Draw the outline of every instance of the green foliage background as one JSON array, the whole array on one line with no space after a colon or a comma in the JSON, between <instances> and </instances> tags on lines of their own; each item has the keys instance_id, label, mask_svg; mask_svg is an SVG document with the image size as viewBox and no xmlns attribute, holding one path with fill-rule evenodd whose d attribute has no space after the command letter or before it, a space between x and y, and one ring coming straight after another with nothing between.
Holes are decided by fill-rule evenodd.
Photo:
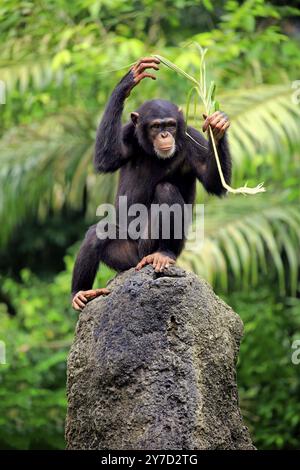
<instances>
[{"instance_id":1,"label":"green foliage background","mask_svg":"<svg viewBox=\"0 0 300 470\"><path fill-rule=\"evenodd\" d=\"M6 88L6 104L0 105L0 338L6 345L6 364L0 365L0 447L13 449L64 448L63 430L66 407L65 388L67 355L74 332L76 317L69 304L70 277L76 251L88 225L95 222L95 210L99 203L113 200L117 176L95 175L91 163L96 126L113 87L132 63L141 56L157 52L194 74L199 64L196 51L187 45L194 41L209 49L208 64L210 74L217 84L217 98L231 119L230 142L234 159L234 187L241 186L247 179L250 186L264 180L268 193L252 197L230 196L222 200L209 197L199 188L197 199L206 204L206 236L204 245L193 252L185 251L178 262L209 280L217 291L241 316L246 327L238 365L238 376L241 406L255 443L261 449L299 449L300 433L300 365L291 364L292 342L300 336L299 266L300 262L300 215L299 211L300 141L300 105L292 97L300 98L299 87L291 85L300 78L300 10L297 2L254 0L239 1L139 0L128 2L121 0L42 0L38 1L3 0L0 5L0 79ZM174 101L184 107L189 84L162 66L156 82L144 81L127 100L124 117L145 99L161 97ZM114 274L103 266L96 282L102 286Z\"/></svg>"}]
</instances>

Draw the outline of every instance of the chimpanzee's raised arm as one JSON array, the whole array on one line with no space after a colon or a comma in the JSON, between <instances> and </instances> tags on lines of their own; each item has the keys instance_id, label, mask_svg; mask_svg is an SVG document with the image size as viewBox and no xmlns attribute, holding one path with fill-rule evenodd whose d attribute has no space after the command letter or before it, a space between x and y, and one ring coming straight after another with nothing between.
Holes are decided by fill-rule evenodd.
<instances>
[{"instance_id":1,"label":"chimpanzee's raised arm","mask_svg":"<svg viewBox=\"0 0 300 470\"><path fill-rule=\"evenodd\" d=\"M129 95L132 89L143 79L147 77L154 79L157 78L144 70L150 68L158 70L158 66L159 60L152 57L146 57L138 61L122 79L115 88L110 98L97 131L96 140L94 162L94 166L97 172L113 172L122 166L130 157L131 153L131 149L127 142L133 140L128 138L130 134L134 132L134 128L132 124L127 124L122 128L121 118L125 100Z\"/></svg>"},{"instance_id":2,"label":"chimpanzee's raised arm","mask_svg":"<svg viewBox=\"0 0 300 470\"><path fill-rule=\"evenodd\" d=\"M211 140L207 141L200 132L193 128L188 126L187 131L189 135L187 138L189 142L189 150L187 153L187 158L190 165L200 181L208 192L220 196L225 194L226 190L222 185L219 174ZM227 116L223 113L218 111L211 116L207 117L203 126L205 132L210 124L213 131L221 164L222 170L226 183L230 184L231 176L231 158L227 139L226 132L230 124Z\"/></svg>"}]
</instances>

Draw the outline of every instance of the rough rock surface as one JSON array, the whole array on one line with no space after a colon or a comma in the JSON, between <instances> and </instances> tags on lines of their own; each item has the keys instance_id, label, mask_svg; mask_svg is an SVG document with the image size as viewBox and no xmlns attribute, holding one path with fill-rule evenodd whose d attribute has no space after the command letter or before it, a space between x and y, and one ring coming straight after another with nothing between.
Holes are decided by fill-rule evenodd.
<instances>
[{"instance_id":1,"label":"rough rock surface","mask_svg":"<svg viewBox=\"0 0 300 470\"><path fill-rule=\"evenodd\" d=\"M242 322L237 314L217 296L206 282L177 267L170 267L165 274L156 274L152 267L148 266L139 272L130 270L116 277L109 285L112 292L109 296L98 298L88 304L80 316L68 361L68 410L66 422L66 440L68 449L132 449L161 450L176 449L180 450L203 449L254 449L248 431L243 422L239 408L235 368L243 327Z\"/></svg>"}]
</instances>

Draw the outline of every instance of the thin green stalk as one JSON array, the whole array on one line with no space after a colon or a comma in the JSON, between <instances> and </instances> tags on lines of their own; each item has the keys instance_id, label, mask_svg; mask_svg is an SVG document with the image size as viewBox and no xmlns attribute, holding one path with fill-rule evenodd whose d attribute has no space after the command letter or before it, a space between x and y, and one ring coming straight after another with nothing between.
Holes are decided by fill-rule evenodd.
<instances>
[{"instance_id":1,"label":"thin green stalk","mask_svg":"<svg viewBox=\"0 0 300 470\"><path fill-rule=\"evenodd\" d=\"M186 78L191 81L197 86L199 86L199 84L197 80L195 78L188 74L173 63L171 62L167 59L159 55L154 55L154 57L158 58L160 61L162 63L174 71L182 75Z\"/></svg>"},{"instance_id":2,"label":"thin green stalk","mask_svg":"<svg viewBox=\"0 0 300 470\"><path fill-rule=\"evenodd\" d=\"M215 100L215 95L216 87L215 82L212 81L207 89L206 71L205 56L207 52L207 49L203 49L199 44L195 43L200 55L200 66L199 81L192 76L188 74L183 70L167 59L159 55L153 55L157 58L166 66L177 73L183 76L194 84L193 88L188 92L186 111L186 126L188 121L190 104L193 93L196 91L203 103L206 115L210 115L211 112L218 109L219 105ZM222 185L227 191L235 194L240 193L253 195L262 192L266 192L264 187L262 182L254 188L249 188L246 184L242 187L235 189L229 186L226 182L223 173L212 128L209 125L209 134L212 144L215 158ZM198 142L186 131L186 135L192 140L200 146L204 147ZM195 121L196 123L196 117L194 116ZM195 114L195 107L194 109L194 114Z\"/></svg>"}]
</instances>

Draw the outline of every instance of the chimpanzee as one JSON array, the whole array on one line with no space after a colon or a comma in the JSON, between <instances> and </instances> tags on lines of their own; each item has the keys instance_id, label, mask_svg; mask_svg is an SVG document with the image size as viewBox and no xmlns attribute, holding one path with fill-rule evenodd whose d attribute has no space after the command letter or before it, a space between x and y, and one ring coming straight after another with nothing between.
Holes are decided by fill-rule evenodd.
<instances>
[{"instance_id":1,"label":"chimpanzee","mask_svg":"<svg viewBox=\"0 0 300 470\"><path fill-rule=\"evenodd\" d=\"M214 156L211 142L206 140L198 131L191 127L186 128L182 111L174 104L160 99L144 102L137 111L131 113L131 120L122 127L121 120L124 103L133 88L146 77L157 79L148 69L158 70L159 59L151 57L147 57L139 60L120 81L112 93L97 132L95 149L94 164L96 171L102 173L113 172L120 169L120 175L116 203L120 196L127 196L128 204L141 203L149 208L153 204L181 205L194 203L197 177L208 192L220 196L226 192L221 183ZM147 238L133 239L130 235L125 239L101 239L97 236L95 224L88 230L76 260L72 283L72 305L75 310L81 310L90 299L110 293L107 289L92 289L94 280L100 261L117 271L121 271L134 267L138 270L149 263L154 266L156 272L160 272L175 262L184 245L184 236L180 239L176 239L171 235L169 239L160 236L156 239ZM217 145L225 181L230 184L231 172L231 160L227 140L226 131L230 124L228 118L224 113L218 111L209 116L204 116L203 132L211 125Z\"/></svg>"}]
</instances>

